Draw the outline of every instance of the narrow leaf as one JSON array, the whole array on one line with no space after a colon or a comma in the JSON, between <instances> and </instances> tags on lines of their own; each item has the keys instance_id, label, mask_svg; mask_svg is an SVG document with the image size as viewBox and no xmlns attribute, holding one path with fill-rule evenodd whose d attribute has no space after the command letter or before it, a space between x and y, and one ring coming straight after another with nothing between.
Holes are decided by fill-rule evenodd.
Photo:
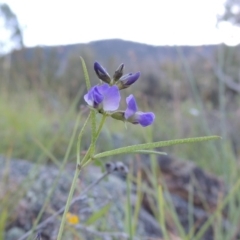
<instances>
[{"instance_id":1,"label":"narrow leaf","mask_svg":"<svg viewBox=\"0 0 240 240\"><path fill-rule=\"evenodd\" d=\"M90 225L94 223L99 219L103 217L108 211L111 205L110 203L106 205L98 211L92 214L88 219L85 224L88 225Z\"/></svg>"},{"instance_id":2,"label":"narrow leaf","mask_svg":"<svg viewBox=\"0 0 240 240\"><path fill-rule=\"evenodd\" d=\"M91 117L90 115L91 121L91 128L92 132L91 137L91 143L95 142L94 141L94 140L96 133L96 112L93 110L91 110ZM88 72L84 59L80 56L81 61L84 75L85 80L87 89L88 91L91 87L91 85L89 76ZM92 144L91 153L91 154L95 151L94 147Z\"/></svg>"},{"instance_id":3,"label":"narrow leaf","mask_svg":"<svg viewBox=\"0 0 240 240\"><path fill-rule=\"evenodd\" d=\"M134 153L149 154L166 155L168 154L166 152L162 152L150 150L138 150L133 152Z\"/></svg>"},{"instance_id":4,"label":"narrow leaf","mask_svg":"<svg viewBox=\"0 0 240 240\"><path fill-rule=\"evenodd\" d=\"M80 56L81 61L84 75L85 80L87 89L88 91L91 87L91 85L89 76L86 65L84 59Z\"/></svg>"},{"instance_id":5,"label":"narrow leaf","mask_svg":"<svg viewBox=\"0 0 240 240\"><path fill-rule=\"evenodd\" d=\"M218 136L206 136L208 137L189 138L183 139L179 139L166 141L162 141L150 143L141 144L135 145L119 148L112 150L100 153L95 155L94 158L99 158L106 157L114 155L129 153L135 152L140 150L151 149L159 147L163 147L175 145L180 144L193 143L206 141L220 139L220 137Z\"/></svg>"}]
</instances>

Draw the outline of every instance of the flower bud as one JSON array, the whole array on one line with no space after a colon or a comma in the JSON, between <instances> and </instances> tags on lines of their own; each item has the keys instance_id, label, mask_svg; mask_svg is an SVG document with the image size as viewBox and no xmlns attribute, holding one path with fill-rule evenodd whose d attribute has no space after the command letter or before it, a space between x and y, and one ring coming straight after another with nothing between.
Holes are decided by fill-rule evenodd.
<instances>
[{"instance_id":1,"label":"flower bud","mask_svg":"<svg viewBox=\"0 0 240 240\"><path fill-rule=\"evenodd\" d=\"M115 169L116 171L123 175L125 175L129 172L128 168L124 163L120 162L116 162Z\"/></svg>"},{"instance_id":2,"label":"flower bud","mask_svg":"<svg viewBox=\"0 0 240 240\"><path fill-rule=\"evenodd\" d=\"M111 81L111 79L107 71L97 62L95 62L94 65L94 69L99 79L100 79L105 82L109 84Z\"/></svg>"},{"instance_id":3,"label":"flower bud","mask_svg":"<svg viewBox=\"0 0 240 240\"><path fill-rule=\"evenodd\" d=\"M106 171L109 173L113 172L115 168L115 164L111 162L109 162L105 164Z\"/></svg>"},{"instance_id":4,"label":"flower bud","mask_svg":"<svg viewBox=\"0 0 240 240\"><path fill-rule=\"evenodd\" d=\"M140 72L138 72L134 74L132 73L127 74L121 77L117 83L117 87L118 86L120 90L123 89L127 88L135 82L137 81L140 76Z\"/></svg>"},{"instance_id":5,"label":"flower bud","mask_svg":"<svg viewBox=\"0 0 240 240\"><path fill-rule=\"evenodd\" d=\"M115 82L119 80L122 76L123 74L124 64L122 63L117 69L114 74L113 77L113 78Z\"/></svg>"},{"instance_id":6,"label":"flower bud","mask_svg":"<svg viewBox=\"0 0 240 240\"><path fill-rule=\"evenodd\" d=\"M112 119L113 118L117 120L125 121L124 112L125 111L117 111L111 114Z\"/></svg>"}]
</instances>

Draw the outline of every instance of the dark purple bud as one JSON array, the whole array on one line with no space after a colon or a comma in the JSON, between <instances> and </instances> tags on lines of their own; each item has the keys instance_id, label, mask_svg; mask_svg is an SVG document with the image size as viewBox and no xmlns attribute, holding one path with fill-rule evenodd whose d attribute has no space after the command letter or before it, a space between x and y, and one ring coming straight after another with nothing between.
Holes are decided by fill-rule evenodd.
<instances>
[{"instance_id":1,"label":"dark purple bud","mask_svg":"<svg viewBox=\"0 0 240 240\"><path fill-rule=\"evenodd\" d=\"M124 163L120 162L116 162L116 168L115 168L117 172L119 172L121 174L125 175L129 172L128 168Z\"/></svg>"},{"instance_id":2,"label":"dark purple bud","mask_svg":"<svg viewBox=\"0 0 240 240\"><path fill-rule=\"evenodd\" d=\"M124 64L122 63L117 69L114 74L113 77L114 81L116 82L117 81L122 77L124 68Z\"/></svg>"},{"instance_id":3,"label":"dark purple bud","mask_svg":"<svg viewBox=\"0 0 240 240\"><path fill-rule=\"evenodd\" d=\"M111 81L111 79L107 71L97 62L95 62L94 65L94 69L98 77L98 78L107 83L110 83Z\"/></svg>"},{"instance_id":4,"label":"dark purple bud","mask_svg":"<svg viewBox=\"0 0 240 240\"><path fill-rule=\"evenodd\" d=\"M113 172L115 168L115 164L111 162L109 162L105 164L106 171L109 173Z\"/></svg>"},{"instance_id":5,"label":"dark purple bud","mask_svg":"<svg viewBox=\"0 0 240 240\"><path fill-rule=\"evenodd\" d=\"M135 82L137 81L140 76L140 72L138 72L134 74L132 73L127 74L121 77L117 83L118 86L120 90L123 89L127 88Z\"/></svg>"}]
</instances>

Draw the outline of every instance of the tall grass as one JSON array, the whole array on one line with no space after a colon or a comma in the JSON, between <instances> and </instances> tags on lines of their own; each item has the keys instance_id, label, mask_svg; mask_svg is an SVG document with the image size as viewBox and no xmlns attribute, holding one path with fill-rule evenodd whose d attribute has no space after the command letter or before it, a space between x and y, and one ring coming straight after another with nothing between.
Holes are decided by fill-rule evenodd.
<instances>
[{"instance_id":1,"label":"tall grass","mask_svg":"<svg viewBox=\"0 0 240 240\"><path fill-rule=\"evenodd\" d=\"M148 104L154 103L153 108L156 115L156 121L153 127L147 133L134 126L127 129L128 134L121 134L122 131L126 131L125 126L120 122L107 120L107 127L104 127L101 137L101 143L97 147L97 151L104 151L119 147L155 140L164 140L188 137L194 137L213 134L223 136L223 142L199 143L195 145L174 146L165 150L180 158L193 161L202 168L223 178L229 186L229 195L219 202L219 206L199 232L194 236L193 217L190 212L188 217L192 227L189 233L185 232L179 221L176 211L171 203L167 199L168 191L164 191L158 180L160 172L156 164L156 156L150 156L152 174L151 178L153 190L146 189L139 172L136 181L138 190L135 209L130 209L130 198L126 204L126 229L132 238L136 230L138 212L142 199L142 191L150 194L153 200L152 207L156 213L155 217L163 231L164 239L171 239L166 224L167 219L171 217L177 233L182 239L200 239L211 224L214 228L216 240L229 240L234 239L234 235L240 220L240 208L237 204L240 200L239 181L239 165L227 132L227 118L229 113L226 108L225 84L219 78L216 86L219 102L216 119L221 122L212 124L208 116L211 111L202 97L198 87L199 82L192 69L191 64L179 50L179 61L183 68L183 75L191 90L187 99L182 100L178 95L178 83L173 80L167 84L176 88L173 92L174 96L171 100L156 98L151 99L147 96L138 95L143 110L147 109ZM48 85L49 79L41 86L37 85L30 88L26 81L17 84L16 88L12 89L8 75L4 74L5 78L1 83L0 96L0 136L1 140L0 149L0 154L8 155L9 149L12 149L11 157L21 158L36 162L53 162L59 169L63 168L67 160L75 159L75 151L67 148L72 135L75 120L80 110L81 99L84 91L84 86L80 87L78 93L74 99L69 100L68 91L54 90ZM221 211L228 204L228 219L235 228L230 231L224 231L221 224L223 217ZM223 68L225 56L220 48L218 54L218 65ZM4 212L0 219L0 232L3 228L9 216ZM87 146L91 140L87 130L82 145ZM193 208L192 196L189 194L189 209ZM0 205L1 209L6 209L7 198ZM131 185L129 178L127 184L129 198ZM197 114L192 114L191 109L198 110ZM213 129L214 124L219 126ZM86 118L83 113L82 119ZM74 150L76 146L72 143ZM79 129L83 121L81 121Z\"/></svg>"}]
</instances>

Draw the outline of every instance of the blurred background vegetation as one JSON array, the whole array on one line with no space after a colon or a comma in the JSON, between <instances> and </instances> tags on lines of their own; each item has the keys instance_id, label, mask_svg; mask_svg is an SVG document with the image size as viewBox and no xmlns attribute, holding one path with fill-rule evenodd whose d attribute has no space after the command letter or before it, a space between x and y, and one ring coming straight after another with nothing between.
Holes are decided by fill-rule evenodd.
<instances>
[{"instance_id":1,"label":"blurred background vegetation","mask_svg":"<svg viewBox=\"0 0 240 240\"><path fill-rule=\"evenodd\" d=\"M80 129L87 115L88 108L83 100L83 96L86 90L84 76L81 65L80 56L84 58L87 66L92 84L96 84L98 80L93 70L93 62L98 60L112 75L121 62L125 64L125 73L140 71L142 76L135 84L122 93L123 98L133 92L142 111L153 111L156 115L155 123L150 127L144 129L138 126L128 125L127 131L122 122L108 119L97 145L97 151L104 151L118 147L145 142L151 140L157 141L211 135L217 135L222 136L222 140L202 143L176 146L160 149L182 160L188 160L192 161L202 168L223 178L230 189L235 188L235 183L239 180L240 164L240 45L228 46L224 44L195 46L154 46L116 39L95 41L86 44L28 47L24 46L24 28L19 24L18 17L7 4L0 1L0 155L22 159L34 162L53 163L60 167L64 160L73 130L77 115L81 113ZM227 0L224 14L219 16L218 23L226 21L240 28L240 0ZM240 210L239 206L240 192L230 195L229 220L239 227ZM86 131L82 141L83 149L87 149L90 140L89 131ZM152 176L158 187L157 168L152 162ZM217 225L217 239L235 239L225 237ZM68 161L75 161L75 146L69 155ZM0 240L1 230L5 228L4 213L2 219L0 215ZM156 187L153 196L158 202L158 192ZM6 208L4 204L2 209L6 212L13 207ZM5 196L6 204L11 197ZM120 108L125 109L124 100ZM213 213L218 215L221 209ZM17 198L13 196L14 205ZM189 206L193 203L189 201Z\"/></svg>"},{"instance_id":2,"label":"blurred background vegetation","mask_svg":"<svg viewBox=\"0 0 240 240\"><path fill-rule=\"evenodd\" d=\"M35 161L40 158L48 161L49 157L43 149L51 153L60 161L62 160L69 140L77 113L85 107L82 99L85 89L84 79L79 56L83 57L87 65L92 83L97 83L97 78L93 71L93 62L97 60L112 74L122 61L126 67L125 72L141 71L141 78L136 84L127 90L125 94L134 92L142 110L152 109L156 114L156 121L153 126L153 140L164 140L188 137L194 137L213 134L223 136L221 143L217 142L172 147L164 150L181 158L194 161L200 166L212 172L231 178L233 170L239 169L240 149L240 45L232 47L223 44L217 45L191 46L154 46L116 39L91 42L87 44L79 44L49 47L25 47L23 43L23 32L16 16L6 4L0 3L1 18L5 24L1 27L8 30L8 38L0 38L1 49L0 64L0 140L0 154ZM110 149L117 146L123 146L133 143L140 143L145 141L144 131L137 126L129 126L127 134L123 133L125 129L122 123L109 120L102 137L100 149ZM229 0L226 5L226 11L219 21L229 21L238 26L240 23L236 5L239 7L239 1L233 1ZM89 137L86 133L84 145L88 145ZM11 46L12 52L5 53L5 48ZM70 158L74 159L74 151Z\"/></svg>"}]
</instances>

